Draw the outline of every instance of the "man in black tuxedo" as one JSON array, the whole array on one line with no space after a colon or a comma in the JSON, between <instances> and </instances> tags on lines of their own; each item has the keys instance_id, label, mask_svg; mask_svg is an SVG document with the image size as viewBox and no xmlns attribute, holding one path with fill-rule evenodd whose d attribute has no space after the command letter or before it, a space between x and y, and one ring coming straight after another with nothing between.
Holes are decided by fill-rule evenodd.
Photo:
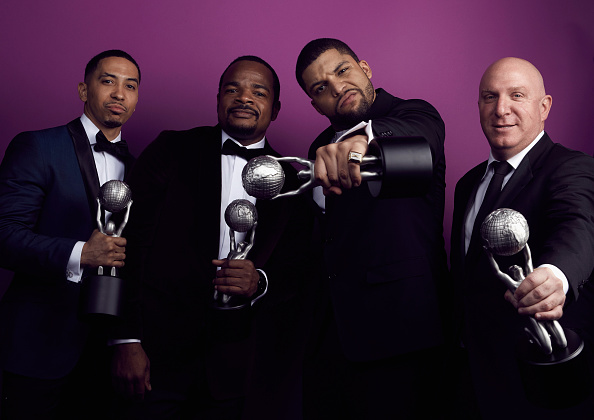
<instances>
[{"instance_id":1,"label":"man in black tuxedo","mask_svg":"<svg viewBox=\"0 0 594 420\"><path fill-rule=\"evenodd\" d=\"M78 85L79 98L84 102L84 115L63 126L44 130L21 133L11 141L0 167L0 264L16 273L0 304L0 361L3 374L2 414L6 418L91 418L104 404L97 394L98 383L105 386L96 370L101 363L98 353L106 347L106 340L102 341L76 318L82 270L102 266L122 267L124 263L126 239L107 236L96 230L97 196L101 184L112 179L122 179L132 160L121 137L121 127L133 113L137 104L140 73L138 65L130 55L120 50L111 50L97 54L86 66L83 82Z\"/></svg>"},{"instance_id":2,"label":"man in black tuxedo","mask_svg":"<svg viewBox=\"0 0 594 420\"><path fill-rule=\"evenodd\" d=\"M481 125L491 149L489 159L469 171L456 185L451 248L451 266L456 288L455 308L459 308L456 324L469 361L471 384L476 393L478 414L484 418L500 419L512 413L516 417L558 418L560 411L549 412L529 404L525 397L515 358L515 344L524 336L522 330L529 314L539 320L555 320L562 316L564 307L576 299L593 272L594 262L594 159L580 152L573 151L552 142L543 127L552 105L552 97L546 94L541 74L531 63L518 58L504 58L493 63L485 72L480 83L478 101ZM496 166L508 167L502 174L503 184L497 188L500 192L490 211L499 208L511 208L523 214L529 224L530 236L528 241L535 267L513 294L492 273L480 236L476 234L482 220L475 221L490 182ZM511 264L498 263L503 270ZM560 387L564 384L550 384L551 387ZM469 400L462 403L468 407Z\"/></svg>"},{"instance_id":3,"label":"man in black tuxedo","mask_svg":"<svg viewBox=\"0 0 594 420\"><path fill-rule=\"evenodd\" d=\"M439 284L446 279L447 270L442 229L445 185L444 124L435 108L423 100L404 100L394 97L382 89L374 90L370 80L372 73L367 62L359 59L347 45L338 40L325 38L312 41L303 48L297 61L296 78L317 111L328 118L331 124L311 145L309 157L315 159L315 178L321 188L314 189L314 198L320 207L321 229L324 245L325 277L321 279L315 326L319 327L312 335L304 379L304 411L307 418L384 418L391 415L408 418L414 415L432 417L428 411L435 399L434 385L439 377L440 355L439 347L443 341L438 300ZM361 182L359 165L348 158L352 152L365 155L370 139L386 136L422 136L429 142L433 157L433 178L429 192L423 196L410 198L375 199Z\"/></svg>"},{"instance_id":4,"label":"man in black tuxedo","mask_svg":"<svg viewBox=\"0 0 594 420\"><path fill-rule=\"evenodd\" d=\"M246 147L249 151L278 156L264 137L270 122L275 120L280 109L280 83L272 67L259 57L243 56L233 61L221 76L217 98L218 126L200 127L185 131L164 131L141 155L130 178L134 199L126 234L129 241L126 278L138 284L135 309L119 338L141 341L117 345L115 356L115 376L122 394L145 399L128 407L136 418L241 418L290 418L298 369L298 351L303 345L299 297L306 271L304 254L308 251L310 217L303 197L267 201L251 198L242 187L241 174L248 157L228 151L232 145ZM241 198L255 202L258 214L254 245L244 260L226 259L229 252L229 230L223 216L228 203ZM213 282L218 292L259 301L240 310L213 311ZM289 190L296 171L288 165L285 170ZM259 283L269 283L264 297Z\"/></svg>"}]
</instances>

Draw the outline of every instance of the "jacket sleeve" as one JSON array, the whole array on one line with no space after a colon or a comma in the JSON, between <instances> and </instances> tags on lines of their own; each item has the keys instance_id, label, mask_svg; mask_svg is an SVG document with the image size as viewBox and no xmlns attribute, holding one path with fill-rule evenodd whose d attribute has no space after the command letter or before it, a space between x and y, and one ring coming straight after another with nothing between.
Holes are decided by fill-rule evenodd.
<instances>
[{"instance_id":1,"label":"jacket sleeve","mask_svg":"<svg viewBox=\"0 0 594 420\"><path fill-rule=\"evenodd\" d=\"M38 136L33 132L19 134L10 144L0 167L0 265L7 269L47 278L64 277L69 256L77 240L59 236L56 232L40 232L38 228L41 218L48 217L44 211L48 201L48 191L59 175L48 168L47 157L41 147ZM66 218L78 209L69 207L69 197L64 197L64 209L62 217Z\"/></svg>"}]
</instances>

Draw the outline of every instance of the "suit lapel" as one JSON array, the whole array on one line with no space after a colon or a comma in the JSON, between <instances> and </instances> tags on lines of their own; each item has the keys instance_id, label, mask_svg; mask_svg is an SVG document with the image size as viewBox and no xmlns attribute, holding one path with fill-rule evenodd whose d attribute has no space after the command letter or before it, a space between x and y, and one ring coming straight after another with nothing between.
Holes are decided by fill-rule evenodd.
<instances>
[{"instance_id":1,"label":"suit lapel","mask_svg":"<svg viewBox=\"0 0 594 420\"><path fill-rule=\"evenodd\" d=\"M81 121L77 118L66 125L69 131L72 139L79 166L83 180L89 206L92 211L91 217L94 219L96 217L97 207L96 199L98 195L100 186L95 163L89 141Z\"/></svg>"}]
</instances>

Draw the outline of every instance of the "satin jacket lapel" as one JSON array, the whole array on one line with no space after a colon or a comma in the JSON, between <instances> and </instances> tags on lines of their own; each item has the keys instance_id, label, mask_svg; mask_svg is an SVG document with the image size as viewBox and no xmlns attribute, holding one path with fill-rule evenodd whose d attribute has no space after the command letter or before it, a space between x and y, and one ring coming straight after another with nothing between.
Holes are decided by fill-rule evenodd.
<instances>
[{"instance_id":1,"label":"satin jacket lapel","mask_svg":"<svg viewBox=\"0 0 594 420\"><path fill-rule=\"evenodd\" d=\"M97 207L96 199L98 195L100 186L95 163L89 141L81 121L77 118L66 125L69 131L71 136L81 172L90 208L92 209L92 215L93 221L96 217Z\"/></svg>"}]
</instances>

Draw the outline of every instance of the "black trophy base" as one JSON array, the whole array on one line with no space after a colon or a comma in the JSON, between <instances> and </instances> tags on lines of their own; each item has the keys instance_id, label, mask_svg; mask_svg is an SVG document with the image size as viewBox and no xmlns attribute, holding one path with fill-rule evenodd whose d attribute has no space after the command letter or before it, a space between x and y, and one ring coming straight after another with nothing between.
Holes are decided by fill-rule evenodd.
<instances>
[{"instance_id":1,"label":"black trophy base","mask_svg":"<svg viewBox=\"0 0 594 420\"><path fill-rule=\"evenodd\" d=\"M592 385L583 340L572 330L564 329L568 344L566 348L562 349L554 348L553 353L549 355L544 354L537 345L525 340L518 345L518 361L526 395L529 401L538 406L553 409L567 408L578 404L587 398L590 394Z\"/></svg>"},{"instance_id":2,"label":"black trophy base","mask_svg":"<svg viewBox=\"0 0 594 420\"><path fill-rule=\"evenodd\" d=\"M122 278L102 275L84 277L81 284L81 291L79 305L79 318L84 321L97 322L114 322L119 321L122 310L122 301L124 286L124 282Z\"/></svg>"},{"instance_id":3,"label":"black trophy base","mask_svg":"<svg viewBox=\"0 0 594 420\"><path fill-rule=\"evenodd\" d=\"M373 197L388 198L416 197L424 195L429 191L433 177L433 160L429 143L422 137L379 137L370 142L368 154L379 157L381 167L369 168L364 169L381 174L380 179L368 181L369 191Z\"/></svg>"},{"instance_id":4,"label":"black trophy base","mask_svg":"<svg viewBox=\"0 0 594 420\"><path fill-rule=\"evenodd\" d=\"M228 301L224 302L223 295L219 294L217 299L214 299L211 305L213 309L220 310L237 310L242 309L247 307L251 305L251 300L247 298L239 296L230 296Z\"/></svg>"}]
</instances>

